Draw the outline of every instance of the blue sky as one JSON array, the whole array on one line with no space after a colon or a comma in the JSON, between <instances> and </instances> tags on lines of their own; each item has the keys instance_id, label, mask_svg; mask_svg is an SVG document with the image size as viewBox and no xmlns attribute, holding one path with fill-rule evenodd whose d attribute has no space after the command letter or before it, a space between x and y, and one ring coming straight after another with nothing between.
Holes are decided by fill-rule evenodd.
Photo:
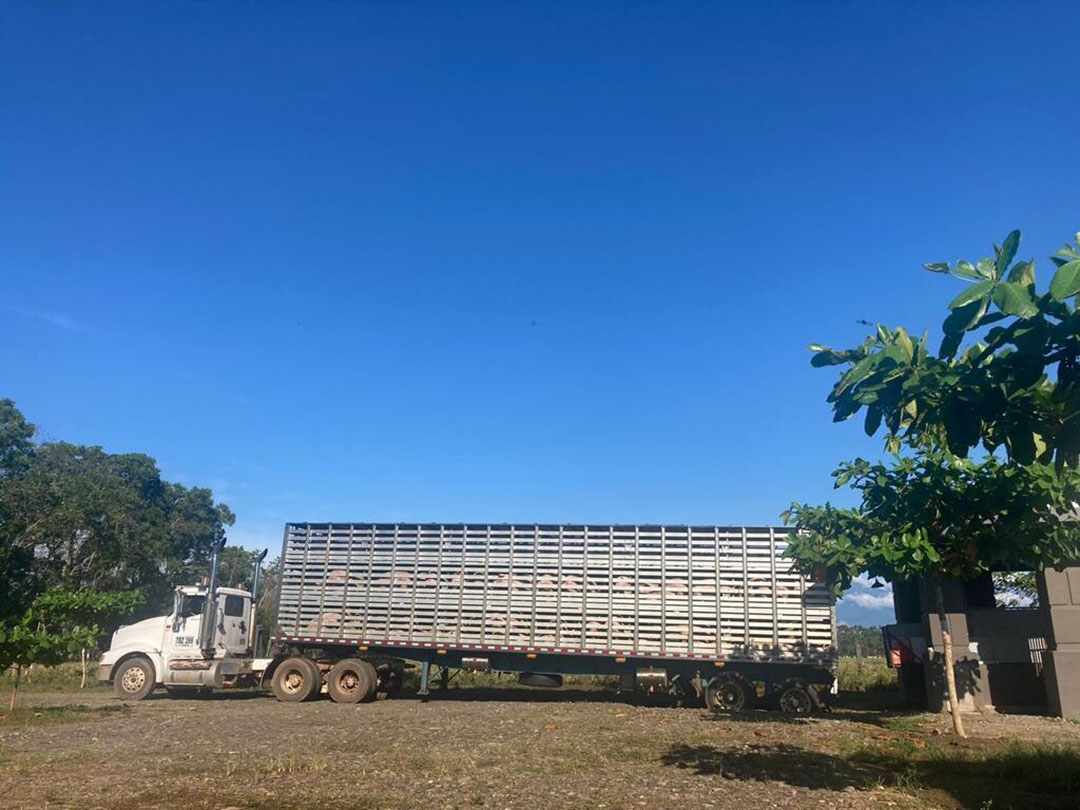
<instances>
[{"instance_id":1,"label":"blue sky","mask_svg":"<svg viewBox=\"0 0 1080 810\"><path fill-rule=\"evenodd\" d=\"M14 398L44 436L153 454L167 477L212 488L238 512L232 541L277 549L285 520L532 521L771 523L790 501L834 498L828 473L839 460L881 449L854 424L832 425L825 400L833 375L809 368L806 344L855 342L862 318L937 330L955 285L921 270L921 263L982 255L1013 226L1025 231L1021 254L1041 259L1080 226L1075 190L1080 74L1070 41L1080 19L1070 4L477 4L417 3L76 5L15 3L5 6L0 34L0 287L0 395ZM848 621L881 621L873 599L847 600L839 614Z\"/></svg>"}]
</instances>

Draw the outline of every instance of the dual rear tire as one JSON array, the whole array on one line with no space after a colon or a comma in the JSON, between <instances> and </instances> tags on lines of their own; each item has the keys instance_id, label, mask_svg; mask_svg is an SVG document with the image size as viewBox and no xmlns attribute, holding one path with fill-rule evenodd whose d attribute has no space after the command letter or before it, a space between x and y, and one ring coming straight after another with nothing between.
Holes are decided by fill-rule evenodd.
<instances>
[{"instance_id":1,"label":"dual rear tire","mask_svg":"<svg viewBox=\"0 0 1080 810\"><path fill-rule=\"evenodd\" d=\"M759 702L753 685L737 675L725 675L713 679L706 687L705 697L708 708L719 713L748 711L754 708ZM765 705L787 714L802 715L811 714L818 703L810 687L798 680L789 680L779 685L773 693L765 698Z\"/></svg>"},{"instance_id":2,"label":"dual rear tire","mask_svg":"<svg viewBox=\"0 0 1080 810\"><path fill-rule=\"evenodd\" d=\"M705 694L706 707L716 712L735 712L748 711L754 708L756 703L756 693L752 685L741 678L736 676L727 675L713 678L706 687Z\"/></svg>"},{"instance_id":3,"label":"dual rear tire","mask_svg":"<svg viewBox=\"0 0 1080 810\"><path fill-rule=\"evenodd\" d=\"M283 702L300 702L312 699L320 694L322 683L322 673L317 664L310 659L302 656L294 656L284 661L275 669L272 679L272 689L277 699Z\"/></svg>"},{"instance_id":4,"label":"dual rear tire","mask_svg":"<svg viewBox=\"0 0 1080 810\"><path fill-rule=\"evenodd\" d=\"M332 700L339 703L354 703L367 702L375 698L378 686L378 675L374 667L366 661L351 658L339 661L331 667L325 678L327 692ZM305 656L294 656L282 662L274 671L271 685L276 698L284 702L301 702L317 698L321 692L324 674L318 664Z\"/></svg>"},{"instance_id":5,"label":"dual rear tire","mask_svg":"<svg viewBox=\"0 0 1080 810\"><path fill-rule=\"evenodd\" d=\"M335 663L327 675L327 691L332 700L339 703L352 703L369 702L375 699L379 681L376 669L369 662L358 659L344 659Z\"/></svg>"}]
</instances>

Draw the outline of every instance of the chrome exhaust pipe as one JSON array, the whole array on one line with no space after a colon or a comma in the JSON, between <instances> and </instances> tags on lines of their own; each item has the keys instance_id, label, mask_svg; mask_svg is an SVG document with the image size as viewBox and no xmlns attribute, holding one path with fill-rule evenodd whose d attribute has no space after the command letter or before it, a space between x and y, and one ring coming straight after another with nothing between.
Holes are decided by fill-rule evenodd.
<instances>
[{"instance_id":1,"label":"chrome exhaust pipe","mask_svg":"<svg viewBox=\"0 0 1080 810\"><path fill-rule=\"evenodd\" d=\"M223 538L220 542L214 546L212 553L210 575L200 630L200 648L204 658L213 658L215 650L214 637L215 622L217 610L216 597L218 565L220 553L225 545L227 539Z\"/></svg>"},{"instance_id":2,"label":"chrome exhaust pipe","mask_svg":"<svg viewBox=\"0 0 1080 810\"><path fill-rule=\"evenodd\" d=\"M253 568L250 611L247 645L249 650L253 655L256 636L256 623L258 599L258 587L260 582L261 566L263 561L267 555L269 549L264 549L254 560Z\"/></svg>"}]
</instances>

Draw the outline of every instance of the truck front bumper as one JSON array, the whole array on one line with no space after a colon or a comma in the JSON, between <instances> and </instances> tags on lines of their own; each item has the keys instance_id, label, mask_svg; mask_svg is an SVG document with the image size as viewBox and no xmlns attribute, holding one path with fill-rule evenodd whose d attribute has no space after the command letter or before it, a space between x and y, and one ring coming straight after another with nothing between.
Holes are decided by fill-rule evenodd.
<instances>
[{"instance_id":1,"label":"truck front bumper","mask_svg":"<svg viewBox=\"0 0 1080 810\"><path fill-rule=\"evenodd\" d=\"M98 671L97 678L100 683L107 683L111 682L112 665L103 663L98 665Z\"/></svg>"}]
</instances>

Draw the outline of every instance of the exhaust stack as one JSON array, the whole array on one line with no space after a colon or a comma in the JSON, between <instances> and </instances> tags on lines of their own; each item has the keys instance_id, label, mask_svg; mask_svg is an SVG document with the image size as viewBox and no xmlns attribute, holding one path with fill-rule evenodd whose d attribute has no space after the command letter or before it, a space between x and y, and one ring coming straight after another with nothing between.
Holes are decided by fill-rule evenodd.
<instances>
[{"instance_id":1,"label":"exhaust stack","mask_svg":"<svg viewBox=\"0 0 1080 810\"><path fill-rule=\"evenodd\" d=\"M261 566L263 561L267 555L268 550L264 549L254 560L253 568L251 598L250 614L247 645L249 650L253 655L254 651L257 630L256 626L256 622L258 599L258 589L260 581Z\"/></svg>"},{"instance_id":2,"label":"exhaust stack","mask_svg":"<svg viewBox=\"0 0 1080 810\"><path fill-rule=\"evenodd\" d=\"M204 658L213 658L215 650L214 633L217 610L217 604L216 595L218 566L220 553L224 547L226 541L223 537L220 542L214 546L212 553L210 575L200 630L200 648Z\"/></svg>"}]
</instances>

